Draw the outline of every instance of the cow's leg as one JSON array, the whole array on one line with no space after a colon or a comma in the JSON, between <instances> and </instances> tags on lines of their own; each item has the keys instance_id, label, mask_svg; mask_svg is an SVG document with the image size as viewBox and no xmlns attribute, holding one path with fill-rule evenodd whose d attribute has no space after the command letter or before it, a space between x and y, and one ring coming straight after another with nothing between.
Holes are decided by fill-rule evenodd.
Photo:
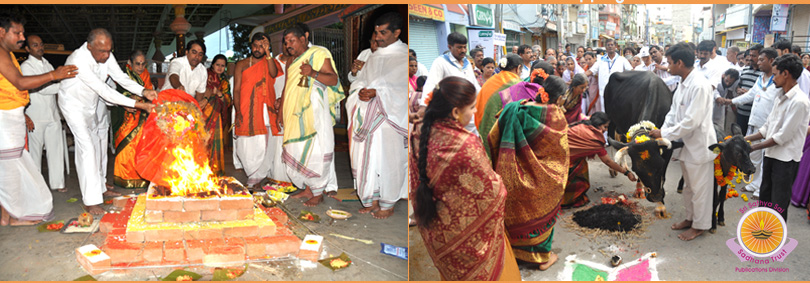
<instances>
[{"instance_id":1,"label":"cow's leg","mask_svg":"<svg viewBox=\"0 0 810 283\"><path fill-rule=\"evenodd\" d=\"M681 176L677 189L677 193L682 193L683 191L684 182L684 178L682 177Z\"/></svg>"},{"instance_id":2,"label":"cow's leg","mask_svg":"<svg viewBox=\"0 0 810 283\"><path fill-rule=\"evenodd\" d=\"M724 219L724 204L726 200L725 195L726 197L727 189L728 185L724 186L722 186L720 193L720 195L718 195L719 203L719 207L717 210L717 225L720 226L725 226Z\"/></svg>"},{"instance_id":3,"label":"cow's leg","mask_svg":"<svg viewBox=\"0 0 810 283\"><path fill-rule=\"evenodd\" d=\"M709 232L713 234L716 233L717 219L717 214L715 213L717 209L717 207L721 199L725 197L724 193L723 195L718 194L718 186L717 184L713 184L712 202L711 219L711 224L712 224L710 229ZM720 190L722 191L723 189L721 186Z\"/></svg>"}]
</instances>

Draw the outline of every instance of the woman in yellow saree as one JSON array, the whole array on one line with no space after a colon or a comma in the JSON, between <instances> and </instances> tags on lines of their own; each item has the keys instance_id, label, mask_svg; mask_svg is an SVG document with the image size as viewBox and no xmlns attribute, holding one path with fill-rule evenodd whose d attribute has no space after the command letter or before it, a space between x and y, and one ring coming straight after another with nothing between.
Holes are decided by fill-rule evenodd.
<instances>
[{"instance_id":1,"label":"woman in yellow saree","mask_svg":"<svg viewBox=\"0 0 810 283\"><path fill-rule=\"evenodd\" d=\"M409 180L411 185L410 198L413 202L416 220L426 247L443 280L462 281L484 280L488 281L501 280L521 280L519 271L505 234L503 222L506 197L506 192L500 177L492 170L479 138L465 129L475 111L475 86L467 80L457 77L449 77L442 80L434 90L421 124L414 125L421 131L414 131L410 137Z\"/></svg>"},{"instance_id":2,"label":"woman in yellow saree","mask_svg":"<svg viewBox=\"0 0 810 283\"><path fill-rule=\"evenodd\" d=\"M137 109L122 107L115 107L111 112L111 120L123 122L114 122L114 142L116 155L114 165L114 184L125 189L146 188L150 182L141 178L134 167L135 148L140 137L141 129L149 113ZM143 51L137 50L131 54L126 66L125 71L130 78L147 89L153 89L150 76L146 66L146 59ZM126 90L122 86L117 86L118 91L131 98L138 100L142 100L143 98Z\"/></svg>"},{"instance_id":3,"label":"woman in yellow saree","mask_svg":"<svg viewBox=\"0 0 810 283\"><path fill-rule=\"evenodd\" d=\"M227 59L224 55L218 54L213 58L211 66L208 70L208 75L207 88L211 90L212 95L204 99L200 104L201 110L206 120L205 127L211 134L211 138L208 144L210 151L210 163L213 173L221 176L224 172L224 132L228 130L223 127L223 110L229 108L231 104L230 87L225 70L226 70Z\"/></svg>"},{"instance_id":4,"label":"woman in yellow saree","mask_svg":"<svg viewBox=\"0 0 810 283\"><path fill-rule=\"evenodd\" d=\"M567 133L567 125L562 104L566 86L564 80L556 76L550 76L544 80L543 87L539 89L534 101L525 100L512 102L506 105L488 137L493 165L496 171L502 178L508 194L506 202L505 225L511 246L517 259L538 264L541 270L546 270L558 260L557 255L551 252L554 229L568 175L568 159L569 149Z\"/></svg>"}]
</instances>

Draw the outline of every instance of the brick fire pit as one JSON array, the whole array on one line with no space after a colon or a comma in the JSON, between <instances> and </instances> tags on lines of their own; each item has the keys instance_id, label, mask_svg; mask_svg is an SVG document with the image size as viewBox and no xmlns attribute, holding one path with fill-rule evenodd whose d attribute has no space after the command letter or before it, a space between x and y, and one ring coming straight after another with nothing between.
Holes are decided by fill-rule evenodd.
<instances>
[{"instance_id":1,"label":"brick fire pit","mask_svg":"<svg viewBox=\"0 0 810 283\"><path fill-rule=\"evenodd\" d=\"M269 209L267 213L259 208L254 208L252 196L245 191L238 191L223 195L198 195L187 197L167 196L152 185L146 193L129 199L120 213L108 213L101 218L100 233L106 233L106 239L101 249L109 256L112 267L130 267L203 264L207 266L242 266L246 260L274 258L297 255L301 241L285 226L287 219L286 214L278 208Z\"/></svg>"}]
</instances>

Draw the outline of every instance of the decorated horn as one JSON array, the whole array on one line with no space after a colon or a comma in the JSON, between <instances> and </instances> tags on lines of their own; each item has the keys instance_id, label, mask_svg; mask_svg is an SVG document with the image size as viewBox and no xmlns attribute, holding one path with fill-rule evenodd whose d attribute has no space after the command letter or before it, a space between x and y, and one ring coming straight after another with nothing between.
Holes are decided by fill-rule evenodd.
<instances>
[{"instance_id":1,"label":"decorated horn","mask_svg":"<svg viewBox=\"0 0 810 283\"><path fill-rule=\"evenodd\" d=\"M621 166L627 170L629 170L629 168L626 163L625 160L625 156L627 155L627 151L628 147L624 147L619 150L618 150L614 156L614 158L619 165Z\"/></svg>"},{"instance_id":2,"label":"decorated horn","mask_svg":"<svg viewBox=\"0 0 810 283\"><path fill-rule=\"evenodd\" d=\"M656 141L657 141L659 146L665 146L669 149L673 148L671 143L668 139L664 138L657 138Z\"/></svg>"}]
</instances>

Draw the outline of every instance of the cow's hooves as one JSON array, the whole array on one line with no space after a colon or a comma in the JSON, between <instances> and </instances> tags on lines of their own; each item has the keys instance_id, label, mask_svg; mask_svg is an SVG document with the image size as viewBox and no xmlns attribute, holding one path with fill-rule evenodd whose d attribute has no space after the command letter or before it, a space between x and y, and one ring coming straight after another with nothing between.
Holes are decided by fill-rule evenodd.
<instances>
[{"instance_id":1,"label":"cow's hooves","mask_svg":"<svg viewBox=\"0 0 810 283\"><path fill-rule=\"evenodd\" d=\"M719 226L725 226L725 225L724 221L718 221L717 224Z\"/></svg>"},{"instance_id":2,"label":"cow's hooves","mask_svg":"<svg viewBox=\"0 0 810 283\"><path fill-rule=\"evenodd\" d=\"M716 232L716 228L713 228L708 231L712 234L715 234Z\"/></svg>"}]
</instances>

